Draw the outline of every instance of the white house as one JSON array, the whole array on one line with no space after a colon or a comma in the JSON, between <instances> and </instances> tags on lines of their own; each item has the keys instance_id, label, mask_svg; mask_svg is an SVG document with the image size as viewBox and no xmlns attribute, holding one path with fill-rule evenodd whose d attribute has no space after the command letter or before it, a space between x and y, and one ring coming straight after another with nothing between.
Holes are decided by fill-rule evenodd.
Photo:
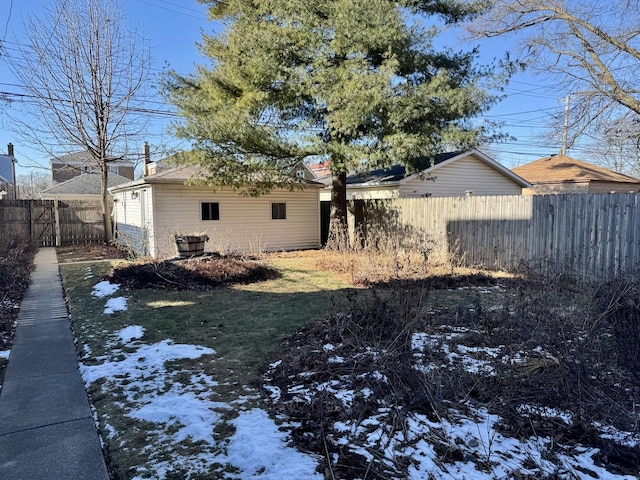
<instances>
[{"instance_id":1,"label":"white house","mask_svg":"<svg viewBox=\"0 0 640 480\"><path fill-rule=\"evenodd\" d=\"M465 152L451 152L436 156L432 165L417 173L409 174L403 165L395 165L389 168L353 173L347 177L347 199L369 199L435 197L474 195L521 195L523 189L531 186L528 182L480 151L472 150ZM326 189L321 195L321 201L330 201L330 190Z\"/></svg>"},{"instance_id":2,"label":"white house","mask_svg":"<svg viewBox=\"0 0 640 480\"><path fill-rule=\"evenodd\" d=\"M205 247L205 251L228 252L247 252L291 250L320 247L319 212L319 190L324 186L313 182L304 182L301 189L292 190L280 189L259 197L245 196L229 187L218 189L209 186L187 183L201 175L198 167L178 167L147 176L109 189L115 201L113 212L118 241L132 248L137 252L155 257L171 257L176 256L175 235L205 234L210 238Z\"/></svg>"}]
</instances>

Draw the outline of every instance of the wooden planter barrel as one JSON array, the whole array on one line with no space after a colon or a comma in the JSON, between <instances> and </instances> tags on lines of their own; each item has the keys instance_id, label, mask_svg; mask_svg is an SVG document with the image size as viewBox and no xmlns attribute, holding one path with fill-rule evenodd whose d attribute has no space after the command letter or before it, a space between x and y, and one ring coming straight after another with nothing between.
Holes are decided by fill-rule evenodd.
<instances>
[{"instance_id":1,"label":"wooden planter barrel","mask_svg":"<svg viewBox=\"0 0 640 480\"><path fill-rule=\"evenodd\" d=\"M191 235L180 235L175 237L176 246L177 246L178 254L181 258L185 258L204 254L205 242L209 239L204 235L197 236Z\"/></svg>"}]
</instances>

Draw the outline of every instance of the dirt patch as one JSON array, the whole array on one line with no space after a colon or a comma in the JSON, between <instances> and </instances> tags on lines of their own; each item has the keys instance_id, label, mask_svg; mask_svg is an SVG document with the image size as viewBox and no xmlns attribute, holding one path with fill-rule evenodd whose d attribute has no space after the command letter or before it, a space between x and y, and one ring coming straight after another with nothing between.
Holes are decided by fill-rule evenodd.
<instances>
[{"instance_id":1,"label":"dirt patch","mask_svg":"<svg viewBox=\"0 0 640 480\"><path fill-rule=\"evenodd\" d=\"M149 261L147 260L114 266L106 275L106 279L110 281L131 289L151 288L169 290L200 290L221 287L232 284L258 282L281 277L279 272L257 261L225 256L208 256L199 258L182 260Z\"/></svg>"},{"instance_id":2,"label":"dirt patch","mask_svg":"<svg viewBox=\"0 0 640 480\"><path fill-rule=\"evenodd\" d=\"M128 258L128 252L124 249L115 245L108 245L98 243L94 244L82 244L56 247L56 251L59 263L68 263L94 261L117 259L124 259Z\"/></svg>"}]
</instances>

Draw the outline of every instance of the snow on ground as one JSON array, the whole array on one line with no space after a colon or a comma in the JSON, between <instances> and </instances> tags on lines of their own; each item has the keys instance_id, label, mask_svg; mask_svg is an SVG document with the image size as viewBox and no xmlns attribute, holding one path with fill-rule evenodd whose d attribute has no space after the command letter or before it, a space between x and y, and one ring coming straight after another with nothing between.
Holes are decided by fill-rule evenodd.
<instances>
[{"instance_id":1,"label":"snow on ground","mask_svg":"<svg viewBox=\"0 0 640 480\"><path fill-rule=\"evenodd\" d=\"M102 298L109 297L119 290L120 286L119 284L113 284L108 281L101 281L93 287L92 295L98 298ZM104 314L109 315L121 311L127 311L127 301L125 297L115 297L107 299L103 313Z\"/></svg>"},{"instance_id":2,"label":"snow on ground","mask_svg":"<svg viewBox=\"0 0 640 480\"><path fill-rule=\"evenodd\" d=\"M121 287L117 284L113 284L108 281L101 281L93 287L92 295L98 298L103 298L112 295Z\"/></svg>"},{"instance_id":3,"label":"snow on ground","mask_svg":"<svg viewBox=\"0 0 640 480\"><path fill-rule=\"evenodd\" d=\"M127 311L127 301L125 297L114 297L116 298L111 298L107 300L103 313L104 314L112 314L119 311Z\"/></svg>"},{"instance_id":4,"label":"snow on ground","mask_svg":"<svg viewBox=\"0 0 640 480\"><path fill-rule=\"evenodd\" d=\"M132 421L149 422L143 424L146 446L143 452L150 460L133 471L134 480L149 478L164 480L179 471L187 478L196 477L250 479L323 479L316 471L320 459L293 449L286 427L294 428L293 423L278 427L264 410L254 408L247 410L246 399L227 403L214 401L218 380L202 372L185 378L185 372L168 363L183 359L196 359L216 353L213 349L196 345L176 344L168 339L152 344L143 344L144 328L133 324L116 332L106 344L112 348L111 355L97 358L98 365L81 365L81 371L87 387L97 380L102 380L101 388L105 393L118 390L122 392L121 409ZM580 445L559 446L554 439L545 437L515 438L505 436L499 428L502 418L472 404L463 412L452 408L447 417L435 420L416 412L407 413L404 420L406 428L392 429L396 413L391 406L382 405L368 417L345 422L334 421L335 443L370 460L381 453L390 466L409 457L408 476L392 476L388 478L492 480L498 478L553 478L633 480L638 477L612 474L595 462L596 449ZM487 359L513 362L519 359L504 356L501 347L486 348L465 346L461 341L450 347L442 340L459 339L462 331L451 330L434 334L416 334L412 339L416 368L428 369L426 350L438 350L444 354L446 366L456 363L478 374L492 374ZM310 386L294 385L286 393L301 402L308 401L314 388L334 396L348 410L358 397L368 398L372 393L346 388L338 379ZM523 404L518 410L571 423L573 418L566 412ZM619 439L620 444L637 446L640 442L638 435L619 431L609 426L598 426L611 438ZM127 432L119 432L104 417L102 429L108 440L116 443L118 436L126 437ZM225 421L233 434L226 437L214 437L214 430ZM281 392L276 387L269 387L273 397L278 398ZM327 344L322 347L325 352L333 352L337 347ZM330 361L339 363L345 360L336 355ZM444 448L447 453L448 461L442 461Z\"/></svg>"},{"instance_id":5,"label":"snow on ground","mask_svg":"<svg viewBox=\"0 0 640 480\"><path fill-rule=\"evenodd\" d=\"M144 334L144 329L142 326L134 325L120 330L118 333L118 338L120 342L124 344L128 344L135 340L142 338Z\"/></svg>"},{"instance_id":6,"label":"snow on ground","mask_svg":"<svg viewBox=\"0 0 640 480\"><path fill-rule=\"evenodd\" d=\"M4 350L0 351L0 359L8 359L10 355L10 350Z\"/></svg>"},{"instance_id":7,"label":"snow on ground","mask_svg":"<svg viewBox=\"0 0 640 480\"><path fill-rule=\"evenodd\" d=\"M387 402L380 402L367 417L352 418L347 415L338 420L329 420L328 439L342 451L352 452L370 462L379 461L389 467L388 479L433 480L447 479L490 480L505 478L543 478L636 480L640 477L612 473L599 464L600 452L597 448L569 441L563 444L557 439L542 434L525 438L516 438L505 435L504 419L472 403L461 404L459 410L452 405L446 415L435 419L421 413L407 410ZM495 376L491 360L508 364L524 362L524 357L504 355L504 347L475 347L464 345L462 334L468 332L455 327L447 327L436 333L417 333L412 336L414 368L421 371L437 370L441 374L451 367L462 368L475 375ZM290 404L303 404L331 394L338 402L339 407L328 401L333 408L350 412L356 398L367 398L372 394L364 390L356 392L350 387L349 376L334 375L330 381L313 381L314 372L300 371L284 393L272 384L265 386L275 404L286 395ZM569 412L535 405L522 404L515 409L524 416L537 417L572 425L574 420ZM607 438L615 440L619 445L637 447L640 443L640 433L620 431L611 426L594 425ZM429 353L439 352L444 360L442 365L429 363ZM542 359L554 359L539 346L532 351ZM331 355L338 348L326 343L321 350ZM396 465L408 465L408 477L398 469ZM270 365L272 373L281 365L279 361ZM331 365L337 357L329 357L326 362ZM352 458L346 453L343 458Z\"/></svg>"},{"instance_id":8,"label":"snow on ground","mask_svg":"<svg viewBox=\"0 0 640 480\"><path fill-rule=\"evenodd\" d=\"M317 461L314 457L300 452L287 446L288 439L286 433L279 431L277 426L262 409L253 409L242 412L232 423L236 429L227 448L227 459L242 471L240 478L245 479L260 478L266 480L299 479L312 479L323 480L323 476L315 472Z\"/></svg>"},{"instance_id":9,"label":"snow on ground","mask_svg":"<svg viewBox=\"0 0 640 480\"><path fill-rule=\"evenodd\" d=\"M151 462L139 466L134 479L151 478L163 480L177 470L186 471L186 478L211 474L212 469L223 468L225 478L254 479L322 479L315 471L318 462L314 457L300 453L289 445L287 434L282 432L263 410L255 409L242 412L230 422L236 433L219 445L214 438L214 430L221 421L221 412L233 416L233 412L243 407L243 402L234 405L212 401L212 395L219 382L202 372L185 379L167 363L182 359L195 359L216 353L213 349L194 345L176 344L169 339L150 345L140 342L144 334L144 327L133 325L117 331L108 342L113 355L96 358L100 363L96 365L81 364L80 370L87 387L101 379L103 392L122 390L123 400L121 407L127 417L155 425L155 429L145 424L147 452ZM109 424L109 418L103 418L102 433L113 442L121 432ZM199 444L196 450L187 447L195 442ZM121 350L120 346L127 346L127 351Z\"/></svg>"}]
</instances>

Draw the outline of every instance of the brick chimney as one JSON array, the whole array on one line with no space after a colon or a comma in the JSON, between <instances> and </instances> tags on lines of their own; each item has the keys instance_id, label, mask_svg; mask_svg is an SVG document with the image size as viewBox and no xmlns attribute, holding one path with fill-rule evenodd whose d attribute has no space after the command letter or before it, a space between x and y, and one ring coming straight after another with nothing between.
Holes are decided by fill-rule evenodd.
<instances>
[{"instance_id":1,"label":"brick chimney","mask_svg":"<svg viewBox=\"0 0 640 480\"><path fill-rule=\"evenodd\" d=\"M143 172L142 176L145 177L149 174L148 167L151 162L150 153L150 148L148 142L144 142L144 149Z\"/></svg>"},{"instance_id":2,"label":"brick chimney","mask_svg":"<svg viewBox=\"0 0 640 480\"><path fill-rule=\"evenodd\" d=\"M12 170L14 194L14 198L18 200L18 193L16 173L16 165L17 161L14 155L14 147L12 143L8 143L7 148L7 155L12 157Z\"/></svg>"}]
</instances>

